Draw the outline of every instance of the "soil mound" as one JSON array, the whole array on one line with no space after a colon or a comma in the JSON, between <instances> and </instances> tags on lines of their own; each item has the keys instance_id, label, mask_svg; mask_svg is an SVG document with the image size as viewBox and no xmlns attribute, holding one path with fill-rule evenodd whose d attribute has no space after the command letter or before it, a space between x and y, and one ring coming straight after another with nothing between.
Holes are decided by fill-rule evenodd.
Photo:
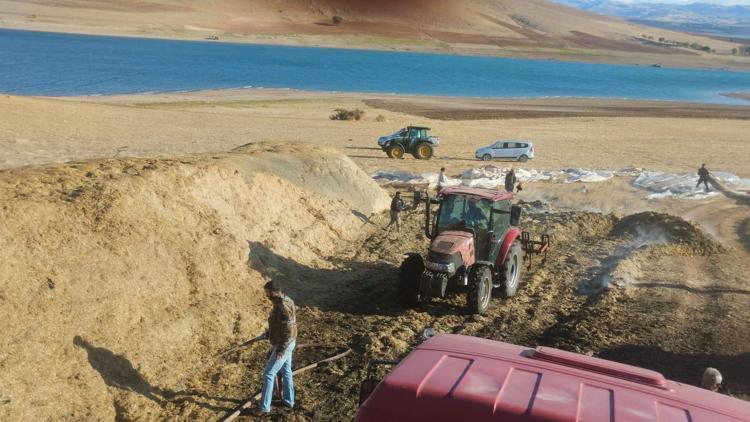
<instances>
[{"instance_id":1,"label":"soil mound","mask_svg":"<svg viewBox=\"0 0 750 422\"><path fill-rule=\"evenodd\" d=\"M0 413L12 420L76 420L159 419L167 399L181 393L167 388L181 385L182 378L211 364L209 356L237 341L252 337L264 329L267 305L262 295L263 281L293 265L324 266L326 257L360 239L360 227L370 214L386 209L389 197L347 158L332 150L302 145L260 145L217 156L176 159L138 159L93 161L0 172L0 316L5 326L0 343ZM262 251L272 251L277 261L262 266Z\"/></svg>"},{"instance_id":2,"label":"soil mound","mask_svg":"<svg viewBox=\"0 0 750 422\"><path fill-rule=\"evenodd\" d=\"M612 234L616 236L627 236L633 238L634 242L644 245L650 244L671 243L681 247L684 251L706 255L723 251L722 246L697 226L679 217L663 213L649 212L644 212L627 216L619 220L612 229Z\"/></svg>"}]
</instances>

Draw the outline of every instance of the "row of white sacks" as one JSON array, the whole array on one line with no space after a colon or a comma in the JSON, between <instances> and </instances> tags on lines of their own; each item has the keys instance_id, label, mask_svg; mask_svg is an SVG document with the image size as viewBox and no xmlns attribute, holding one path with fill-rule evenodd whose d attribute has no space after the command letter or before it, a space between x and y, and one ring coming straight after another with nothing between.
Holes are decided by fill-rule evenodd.
<instances>
[{"instance_id":1,"label":"row of white sacks","mask_svg":"<svg viewBox=\"0 0 750 422\"><path fill-rule=\"evenodd\" d=\"M571 168L557 171L546 171L519 169L515 170L517 178L520 182L527 183L543 181L550 181L562 183L595 183L608 181L614 177L633 177L633 186L649 191L648 199L675 198L703 199L719 193L710 185L707 193L702 185L696 189L698 178L696 173L675 174L632 168L628 168L617 171ZM495 188L504 186L504 179L509 169L495 166L485 166L464 171L460 178L448 178L448 185L464 185L476 187ZM373 179L381 185L427 185L436 186L438 173L428 173L418 174L400 171L381 170L372 174ZM750 179L742 179L733 174L724 172L711 172L714 177L731 189L750 190Z\"/></svg>"}]
</instances>

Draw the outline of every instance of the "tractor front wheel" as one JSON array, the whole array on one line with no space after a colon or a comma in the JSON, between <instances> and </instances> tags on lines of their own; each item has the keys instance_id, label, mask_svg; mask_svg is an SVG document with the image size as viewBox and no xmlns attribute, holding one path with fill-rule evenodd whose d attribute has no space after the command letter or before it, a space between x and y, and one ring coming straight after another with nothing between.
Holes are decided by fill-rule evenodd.
<instances>
[{"instance_id":1,"label":"tractor front wheel","mask_svg":"<svg viewBox=\"0 0 750 422\"><path fill-rule=\"evenodd\" d=\"M420 159L429 160L433 156L434 152L433 146L430 144L425 142L421 142L423 143L418 144L414 150L413 154L415 158Z\"/></svg>"},{"instance_id":2,"label":"tractor front wheel","mask_svg":"<svg viewBox=\"0 0 750 422\"><path fill-rule=\"evenodd\" d=\"M469 288L467 294L467 302L470 312L476 314L484 314L487 310L489 306L493 284L491 271L489 267L480 265L472 270L469 281Z\"/></svg>"},{"instance_id":3,"label":"tractor front wheel","mask_svg":"<svg viewBox=\"0 0 750 422\"><path fill-rule=\"evenodd\" d=\"M405 151L403 146L399 144L395 144L388 147L387 151L387 155L391 158L395 159L399 159L403 158Z\"/></svg>"},{"instance_id":4,"label":"tractor front wheel","mask_svg":"<svg viewBox=\"0 0 750 422\"><path fill-rule=\"evenodd\" d=\"M419 301L419 290L420 280L425 269L424 261L421 256L415 254L409 256L403 261L399 270L398 281L398 293L399 299L403 305L411 306L416 305Z\"/></svg>"},{"instance_id":5,"label":"tractor front wheel","mask_svg":"<svg viewBox=\"0 0 750 422\"><path fill-rule=\"evenodd\" d=\"M519 241L515 239L508 253L502 272L502 284L501 293L504 298L509 298L515 295L519 285L523 268L522 251L521 245Z\"/></svg>"}]
</instances>

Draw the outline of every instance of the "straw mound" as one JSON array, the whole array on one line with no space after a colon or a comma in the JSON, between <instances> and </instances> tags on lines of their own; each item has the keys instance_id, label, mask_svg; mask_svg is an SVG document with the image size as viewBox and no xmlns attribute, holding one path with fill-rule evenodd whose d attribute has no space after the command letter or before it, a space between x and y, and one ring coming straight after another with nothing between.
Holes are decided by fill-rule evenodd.
<instances>
[{"instance_id":1,"label":"straw mound","mask_svg":"<svg viewBox=\"0 0 750 422\"><path fill-rule=\"evenodd\" d=\"M628 236L641 243L672 243L689 252L705 255L722 252L722 246L698 226L679 217L663 213L649 212L645 212L627 216L619 221L613 228L613 234L619 236Z\"/></svg>"},{"instance_id":2,"label":"straw mound","mask_svg":"<svg viewBox=\"0 0 750 422\"><path fill-rule=\"evenodd\" d=\"M205 358L240 338L249 338L263 330L268 309L261 286L271 273L267 267L256 271L253 245L307 266L325 265L324 258L359 239L362 219L387 207L389 197L348 159L330 150L315 147L266 145L219 156L179 159L138 159L95 161L0 172L0 303L0 316L5 326L0 344L0 412L12 420L75 419L112 419L123 416L157 418L163 398L172 393L159 387L176 385L188 373L209 364Z\"/></svg>"}]
</instances>

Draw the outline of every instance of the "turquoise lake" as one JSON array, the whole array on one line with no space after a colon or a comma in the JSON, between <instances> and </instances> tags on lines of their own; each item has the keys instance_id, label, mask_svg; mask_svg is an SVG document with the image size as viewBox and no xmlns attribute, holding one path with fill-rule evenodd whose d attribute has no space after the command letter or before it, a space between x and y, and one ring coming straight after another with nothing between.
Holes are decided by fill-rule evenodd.
<instances>
[{"instance_id":1,"label":"turquoise lake","mask_svg":"<svg viewBox=\"0 0 750 422\"><path fill-rule=\"evenodd\" d=\"M750 72L715 70L660 68L648 66L614 65L434 54L256 45L214 42L199 42L77 35L0 29L0 92L29 95L67 96L179 91L247 87L286 88L307 90L485 97L595 97L750 104L741 100L725 97L722 93L750 91Z\"/></svg>"}]
</instances>

